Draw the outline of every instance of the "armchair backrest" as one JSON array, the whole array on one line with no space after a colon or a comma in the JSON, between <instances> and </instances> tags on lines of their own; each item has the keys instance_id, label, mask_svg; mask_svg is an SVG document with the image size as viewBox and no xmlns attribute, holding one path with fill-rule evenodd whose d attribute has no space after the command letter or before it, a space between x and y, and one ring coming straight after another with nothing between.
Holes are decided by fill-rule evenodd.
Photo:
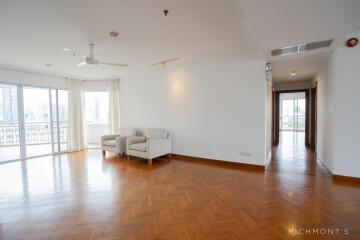
<instances>
[{"instance_id":1,"label":"armchair backrest","mask_svg":"<svg viewBox=\"0 0 360 240\"><path fill-rule=\"evenodd\" d=\"M145 137L148 138L168 138L169 133L168 132L166 129L149 128L148 128L145 131Z\"/></svg>"},{"instance_id":2,"label":"armchair backrest","mask_svg":"<svg viewBox=\"0 0 360 240\"><path fill-rule=\"evenodd\" d=\"M136 129L131 127L123 127L125 128L120 128L120 135L123 137L136 136L137 134Z\"/></svg>"}]
</instances>

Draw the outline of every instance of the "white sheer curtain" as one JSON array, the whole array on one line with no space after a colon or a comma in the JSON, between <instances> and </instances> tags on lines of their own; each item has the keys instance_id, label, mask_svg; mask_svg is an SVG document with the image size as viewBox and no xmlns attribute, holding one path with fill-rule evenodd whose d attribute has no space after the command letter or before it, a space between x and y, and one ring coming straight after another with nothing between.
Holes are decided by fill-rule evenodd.
<instances>
[{"instance_id":1,"label":"white sheer curtain","mask_svg":"<svg viewBox=\"0 0 360 240\"><path fill-rule=\"evenodd\" d=\"M120 123L120 95L119 90L120 92L119 80L113 80L110 85L109 98L109 110L108 125L108 129L110 134L117 134L119 133Z\"/></svg>"},{"instance_id":2,"label":"white sheer curtain","mask_svg":"<svg viewBox=\"0 0 360 240\"><path fill-rule=\"evenodd\" d=\"M80 151L85 149L84 122L84 98L83 81L77 80L68 79L68 152Z\"/></svg>"}]
</instances>

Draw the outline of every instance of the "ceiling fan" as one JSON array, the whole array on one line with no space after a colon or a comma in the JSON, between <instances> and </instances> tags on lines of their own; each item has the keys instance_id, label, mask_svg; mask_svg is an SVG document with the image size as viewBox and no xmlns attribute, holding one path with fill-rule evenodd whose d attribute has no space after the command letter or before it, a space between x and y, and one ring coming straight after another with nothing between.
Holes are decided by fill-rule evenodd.
<instances>
[{"instance_id":1,"label":"ceiling fan","mask_svg":"<svg viewBox=\"0 0 360 240\"><path fill-rule=\"evenodd\" d=\"M103 62L95 58L94 54L94 50L95 46L94 44L89 44L90 52L89 57L85 57L85 60L77 65L79 67L81 67L87 65L97 65L101 64L105 65L109 65L122 67L126 67L128 66L127 64L115 63L111 63Z\"/></svg>"},{"instance_id":2,"label":"ceiling fan","mask_svg":"<svg viewBox=\"0 0 360 240\"><path fill-rule=\"evenodd\" d=\"M166 67L167 65L167 63L174 61L176 61L180 59L178 58L174 58L170 59L159 62L152 64L152 66L161 65L162 67Z\"/></svg>"}]
</instances>

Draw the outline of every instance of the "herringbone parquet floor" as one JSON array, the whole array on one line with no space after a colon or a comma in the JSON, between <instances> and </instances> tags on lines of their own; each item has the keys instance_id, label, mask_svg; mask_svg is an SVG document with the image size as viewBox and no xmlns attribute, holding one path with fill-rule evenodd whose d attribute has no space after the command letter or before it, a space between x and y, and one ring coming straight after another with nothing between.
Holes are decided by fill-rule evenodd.
<instances>
[{"instance_id":1,"label":"herringbone parquet floor","mask_svg":"<svg viewBox=\"0 0 360 240\"><path fill-rule=\"evenodd\" d=\"M88 151L54 157L46 157L20 162L0 165L0 239L122 239L126 240L169 239L221 239L225 240L242 239L360 239L360 190L359 186L338 182L334 182L319 169L311 167L302 172L279 167L280 161L279 153L274 152L274 163L265 171L240 169L209 163L203 163L174 157L170 160L155 160L151 171L147 169L146 161L134 160L128 163L126 158L120 159L115 155L102 158L100 150ZM328 228L349 229L349 234L333 235L329 234L303 235L288 231L292 229L315 228ZM310 157L304 160L311 160L311 153L307 153Z\"/></svg>"}]
</instances>

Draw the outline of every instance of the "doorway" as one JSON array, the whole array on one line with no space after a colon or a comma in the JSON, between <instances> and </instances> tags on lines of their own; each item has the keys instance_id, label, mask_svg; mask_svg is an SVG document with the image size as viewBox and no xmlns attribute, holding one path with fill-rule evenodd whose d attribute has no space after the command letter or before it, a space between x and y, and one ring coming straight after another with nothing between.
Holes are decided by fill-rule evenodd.
<instances>
[{"instance_id":1,"label":"doorway","mask_svg":"<svg viewBox=\"0 0 360 240\"><path fill-rule=\"evenodd\" d=\"M279 91L274 92L273 111L274 115L273 122L273 132L274 136L273 141L273 148L271 161L268 168L271 171L293 172L308 175L322 174L322 169L317 163L314 153L310 147L313 143L313 131L316 131L316 123L313 124L314 114L309 115L312 111L316 111L313 106L317 102L313 103L313 95L310 99L310 89L303 89L301 90Z\"/></svg>"},{"instance_id":2,"label":"doorway","mask_svg":"<svg viewBox=\"0 0 360 240\"><path fill-rule=\"evenodd\" d=\"M291 141L295 144L301 144L307 147L309 146L309 100L309 89L305 89L301 90L279 91L275 92L274 111L275 120L274 129L274 146L279 145L279 143L287 143Z\"/></svg>"},{"instance_id":3,"label":"doorway","mask_svg":"<svg viewBox=\"0 0 360 240\"><path fill-rule=\"evenodd\" d=\"M293 144L300 144L305 145L305 117L306 113L305 94L303 91L298 93L280 93L280 103L279 132L280 130L279 137L279 142L282 144L286 144L291 142Z\"/></svg>"}]
</instances>

